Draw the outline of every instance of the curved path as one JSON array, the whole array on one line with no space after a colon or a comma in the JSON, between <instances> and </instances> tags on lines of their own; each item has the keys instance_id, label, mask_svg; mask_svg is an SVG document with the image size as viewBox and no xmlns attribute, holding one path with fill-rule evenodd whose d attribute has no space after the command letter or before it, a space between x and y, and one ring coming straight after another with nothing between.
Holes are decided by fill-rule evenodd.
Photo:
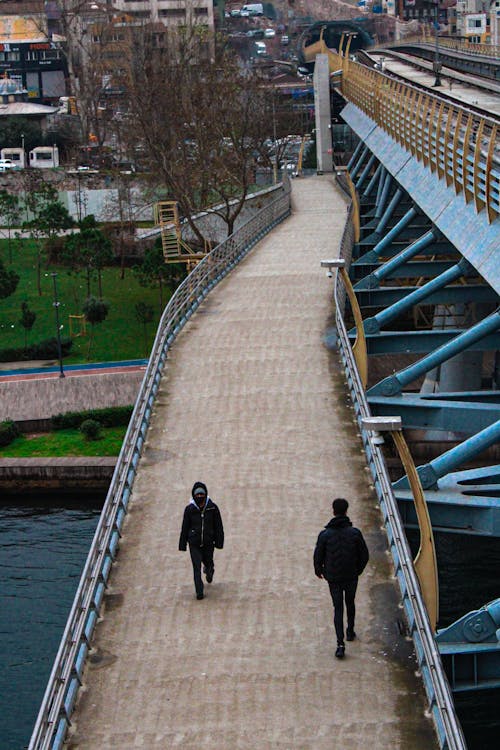
<instances>
[{"instance_id":1,"label":"curved path","mask_svg":"<svg viewBox=\"0 0 500 750\"><path fill-rule=\"evenodd\" d=\"M92 750L130 749L307 750L314 748L403 748L407 750L436 747L432 726L424 716L425 702L409 643L399 633L400 610L379 516L337 359L323 343L331 310L332 283L320 268L320 259L337 253L345 219L345 205L330 176L294 181L292 217L273 231L208 297L179 337L168 360L111 583L73 723L69 747ZM358 590L357 642L347 645L346 659L336 660L331 606L327 585L313 576L312 553L318 532L330 517L330 502L337 494L349 498L351 519L365 531L372 558ZM203 601L195 600L189 554L177 552L181 517L194 480L205 480L225 519L226 547L216 553L216 576Z\"/></svg>"}]
</instances>

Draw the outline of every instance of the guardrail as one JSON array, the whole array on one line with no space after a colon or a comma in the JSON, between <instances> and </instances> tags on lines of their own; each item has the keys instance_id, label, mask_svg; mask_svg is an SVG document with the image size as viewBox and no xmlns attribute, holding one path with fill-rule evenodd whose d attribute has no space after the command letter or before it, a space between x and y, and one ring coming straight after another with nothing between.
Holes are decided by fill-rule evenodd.
<instances>
[{"instance_id":1,"label":"guardrail","mask_svg":"<svg viewBox=\"0 0 500 750\"><path fill-rule=\"evenodd\" d=\"M492 223L500 214L500 125L492 118L483 117L465 108L360 64L339 58L344 64L344 74L342 78L342 94L367 115L396 142L455 190L456 194L462 194L466 203L473 202L477 213L485 210L488 222Z\"/></svg>"},{"instance_id":2,"label":"guardrail","mask_svg":"<svg viewBox=\"0 0 500 750\"><path fill-rule=\"evenodd\" d=\"M412 556L406 537L382 451L362 426L362 418L371 416L369 406L359 376L343 316L345 299L345 290L339 274L334 290L336 322L340 355L344 365L352 401L381 510L409 628L415 647L415 651L440 745L443 750L467 750L461 726L457 718L450 688L442 663L439 651L433 635L412 561ZM346 261L347 266L350 262L353 244L352 203L341 243L340 254Z\"/></svg>"},{"instance_id":3,"label":"guardrail","mask_svg":"<svg viewBox=\"0 0 500 750\"><path fill-rule=\"evenodd\" d=\"M438 45L448 48L461 54L465 54L498 60L500 56L500 46L491 44L479 43L475 43L464 40L464 41L441 35L438 35ZM422 35L417 35L409 36L375 45L375 48L387 48L400 47L406 45L419 44L436 45L436 38L435 33L425 33Z\"/></svg>"},{"instance_id":4,"label":"guardrail","mask_svg":"<svg viewBox=\"0 0 500 750\"><path fill-rule=\"evenodd\" d=\"M290 182L285 175L282 195L257 213L202 260L176 290L162 315L147 367L118 459L110 486L48 682L29 745L29 750L57 750L62 747L83 675L83 670L114 558L118 547L122 525L126 514L134 481L168 351L177 335L207 295L240 261L259 240L290 214Z\"/></svg>"}]
</instances>

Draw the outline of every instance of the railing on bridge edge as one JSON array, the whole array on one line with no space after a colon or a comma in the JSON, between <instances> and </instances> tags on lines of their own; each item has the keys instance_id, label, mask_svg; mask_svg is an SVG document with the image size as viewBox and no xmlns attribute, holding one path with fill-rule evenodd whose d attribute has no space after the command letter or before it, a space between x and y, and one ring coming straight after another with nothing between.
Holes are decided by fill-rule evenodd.
<instances>
[{"instance_id":1,"label":"railing on bridge edge","mask_svg":"<svg viewBox=\"0 0 500 750\"><path fill-rule=\"evenodd\" d=\"M479 43L474 43L464 40L460 40L440 34L438 36L438 43L439 47L445 47L462 54L467 54L471 56L481 56L497 60L500 56L500 46L491 44ZM436 41L435 33L428 32L421 35L410 35L399 39L381 43L374 46L376 49L383 48L401 47L405 45L420 44L435 45Z\"/></svg>"},{"instance_id":2,"label":"railing on bridge edge","mask_svg":"<svg viewBox=\"0 0 500 750\"><path fill-rule=\"evenodd\" d=\"M450 688L442 663L440 654L433 635L414 568L412 558L383 454L380 448L363 428L361 422L362 418L372 416L359 376L343 316L346 294L339 274L334 292L336 323L340 356L343 362L350 392L364 447L383 517L389 544L402 597L403 603L419 666L440 745L443 750L467 750L461 726L457 718ZM341 257L345 258L347 267L350 263L354 239L351 205L341 244Z\"/></svg>"},{"instance_id":3,"label":"railing on bridge edge","mask_svg":"<svg viewBox=\"0 0 500 750\"><path fill-rule=\"evenodd\" d=\"M83 675L84 666L118 544L136 473L168 351L177 335L207 295L240 261L259 240L290 214L290 183L288 177L284 176L282 194L250 219L202 260L177 289L165 309L160 322L149 360L109 489L54 663L29 745L29 750L56 750L62 747Z\"/></svg>"}]
</instances>

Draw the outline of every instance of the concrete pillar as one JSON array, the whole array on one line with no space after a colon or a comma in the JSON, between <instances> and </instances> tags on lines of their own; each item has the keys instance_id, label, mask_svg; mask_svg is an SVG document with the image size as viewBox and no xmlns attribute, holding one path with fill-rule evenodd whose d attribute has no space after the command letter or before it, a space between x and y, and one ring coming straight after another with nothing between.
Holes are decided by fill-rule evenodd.
<instances>
[{"instance_id":1,"label":"concrete pillar","mask_svg":"<svg viewBox=\"0 0 500 750\"><path fill-rule=\"evenodd\" d=\"M332 150L331 127L330 84L330 76L328 58L327 54L320 54L315 57L314 79L314 92L317 160L317 172L320 174L333 171L333 159Z\"/></svg>"}]
</instances>

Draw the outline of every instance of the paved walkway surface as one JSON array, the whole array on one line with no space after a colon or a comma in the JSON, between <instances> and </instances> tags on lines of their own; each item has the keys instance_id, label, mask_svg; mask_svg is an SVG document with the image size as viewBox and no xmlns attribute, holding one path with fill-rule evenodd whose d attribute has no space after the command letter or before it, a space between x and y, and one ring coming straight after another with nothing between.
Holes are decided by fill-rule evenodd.
<instances>
[{"instance_id":1,"label":"paved walkway surface","mask_svg":"<svg viewBox=\"0 0 500 750\"><path fill-rule=\"evenodd\" d=\"M424 714L425 700L409 644L396 627L402 616L376 504L337 357L323 344L331 313L332 283L320 268L320 259L337 253L345 219L345 206L329 175L293 182L293 215L278 227L211 293L179 337L168 360L121 545L74 719L68 747L93 750L161 749L282 750L324 748L400 748L408 750L436 747L432 726ZM317 534L330 518L331 499L337 495L349 498L351 519L364 530L372 558L358 588L357 641L347 645L346 659L336 661L331 605L327 584L313 576L312 554ZM202 601L195 600L189 554L177 551L182 514L194 480L204 480L222 512L226 531L226 548L216 552L216 576Z\"/></svg>"}]
</instances>

